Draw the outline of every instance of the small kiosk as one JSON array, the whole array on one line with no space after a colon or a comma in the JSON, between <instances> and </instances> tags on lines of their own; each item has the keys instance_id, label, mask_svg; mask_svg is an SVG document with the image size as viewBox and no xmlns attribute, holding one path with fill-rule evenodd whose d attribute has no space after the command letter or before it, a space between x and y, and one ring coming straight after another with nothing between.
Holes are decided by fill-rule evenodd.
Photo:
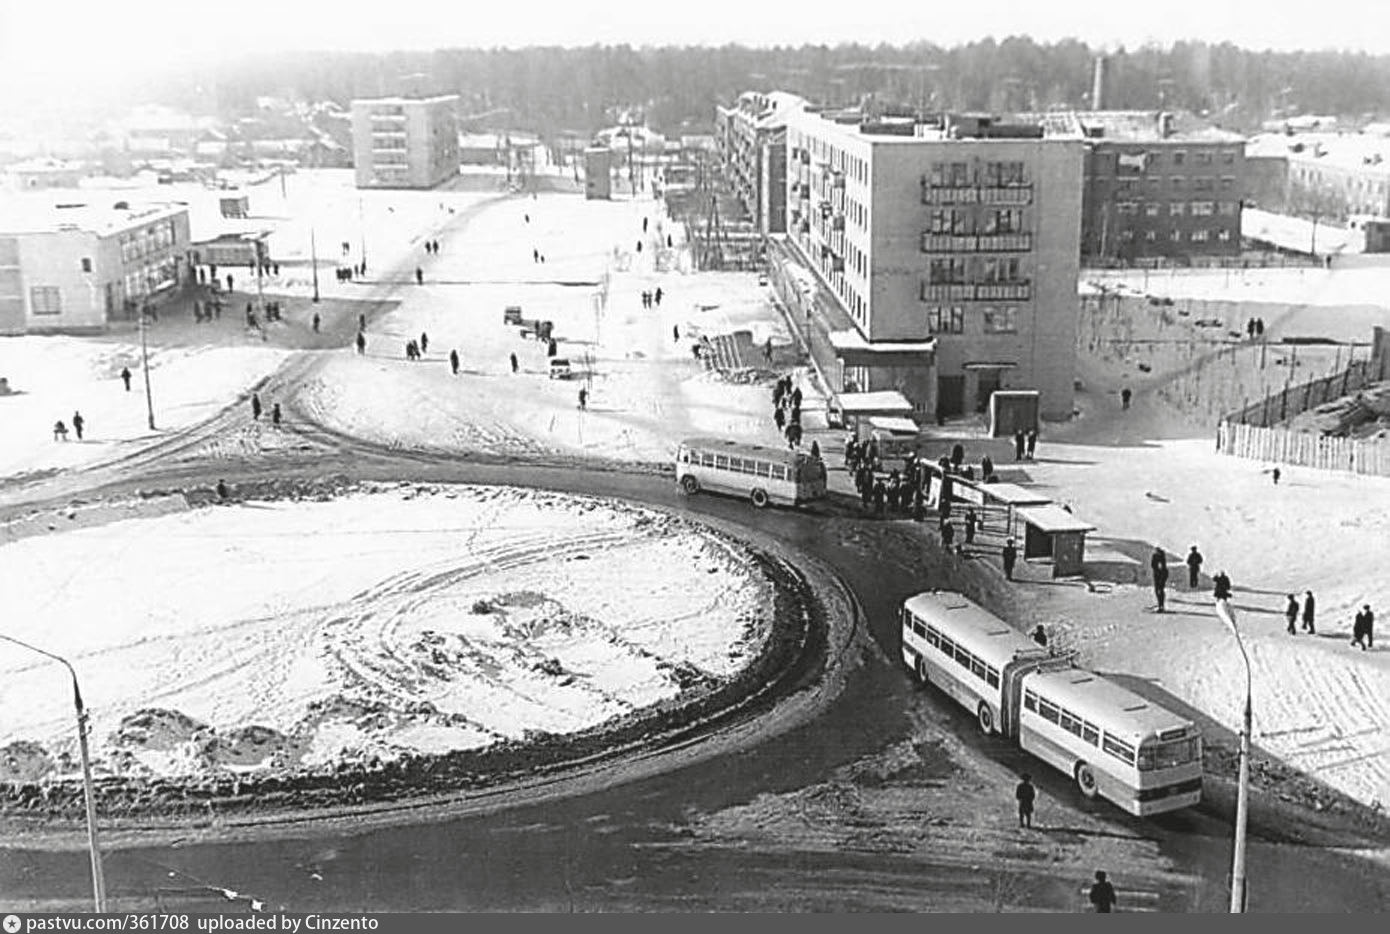
<instances>
[{"instance_id":1,"label":"small kiosk","mask_svg":"<svg viewBox=\"0 0 1390 934\"><path fill-rule=\"evenodd\" d=\"M839 393L829 404L827 412L827 424L833 428L845 428L855 432L856 438L860 436L858 419L876 416L909 419L914 410L912 404L902 393L895 391L876 391L857 393Z\"/></svg>"},{"instance_id":2,"label":"small kiosk","mask_svg":"<svg viewBox=\"0 0 1390 934\"><path fill-rule=\"evenodd\" d=\"M1050 504L1016 507L1011 531L1017 538L1022 531L1023 559L1038 558L1051 558L1053 565L1053 578L1079 574L1083 571L1085 534L1098 528L1081 520L1059 506Z\"/></svg>"},{"instance_id":3,"label":"small kiosk","mask_svg":"<svg viewBox=\"0 0 1390 934\"><path fill-rule=\"evenodd\" d=\"M1018 507L1040 506L1050 503L1050 498L1020 485L1009 483L990 483L980 485L979 489L984 498L982 518L988 526L991 515L1002 515L1003 520L1000 524L1004 530L1013 529L1015 522L1015 515Z\"/></svg>"}]
</instances>

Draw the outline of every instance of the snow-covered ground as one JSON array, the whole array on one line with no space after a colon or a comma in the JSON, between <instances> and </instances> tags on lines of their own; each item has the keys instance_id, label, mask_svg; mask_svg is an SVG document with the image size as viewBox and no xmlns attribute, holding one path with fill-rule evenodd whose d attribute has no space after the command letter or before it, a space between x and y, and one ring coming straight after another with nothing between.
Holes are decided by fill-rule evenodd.
<instances>
[{"instance_id":1,"label":"snow-covered ground","mask_svg":"<svg viewBox=\"0 0 1390 934\"><path fill-rule=\"evenodd\" d=\"M24 539L0 548L0 592L7 594L5 633L68 657L80 674L101 769L178 774L220 766L309 765L341 759L479 747L535 731L567 734L677 695L689 678L728 678L758 654L772 622L772 588L737 547L666 514L612 502L505 488L412 486L370 488L327 502L247 502ZM74 751L70 700L60 668L8 644L0 652L0 745L32 740L55 754ZM43 768L44 750L10 745L0 762L5 777Z\"/></svg>"},{"instance_id":2,"label":"snow-covered ground","mask_svg":"<svg viewBox=\"0 0 1390 934\"><path fill-rule=\"evenodd\" d=\"M256 346L150 347L150 380L157 431L150 432L138 341L123 336L95 339L60 336L0 337L0 375L7 379L13 395L0 396L0 421L5 439L0 445L0 477L47 470L77 468L141 446L211 417L284 359L285 351ZM61 419L69 431L67 443L54 439L54 424ZM84 438L79 442L73 429L73 415L79 411L84 421ZM127 392L119 375L124 367L132 371L131 390Z\"/></svg>"}]
</instances>

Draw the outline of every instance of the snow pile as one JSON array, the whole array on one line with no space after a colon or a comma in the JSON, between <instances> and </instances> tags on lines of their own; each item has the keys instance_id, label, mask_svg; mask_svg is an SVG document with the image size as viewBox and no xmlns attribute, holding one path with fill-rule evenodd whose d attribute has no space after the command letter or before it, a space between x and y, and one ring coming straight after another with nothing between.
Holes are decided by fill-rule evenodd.
<instances>
[{"instance_id":1,"label":"snow pile","mask_svg":"<svg viewBox=\"0 0 1390 934\"><path fill-rule=\"evenodd\" d=\"M505 488L414 486L364 489L324 502L251 502L20 540L0 548L0 586L8 598L7 633L71 659L92 715L94 754L105 772L168 776L309 766L479 747L536 733L567 734L732 676L756 658L770 633L774 590L741 550L704 530L666 514L612 502ZM0 779L28 779L71 768L75 749L69 696L54 665L13 647L0 652Z\"/></svg>"}]
</instances>

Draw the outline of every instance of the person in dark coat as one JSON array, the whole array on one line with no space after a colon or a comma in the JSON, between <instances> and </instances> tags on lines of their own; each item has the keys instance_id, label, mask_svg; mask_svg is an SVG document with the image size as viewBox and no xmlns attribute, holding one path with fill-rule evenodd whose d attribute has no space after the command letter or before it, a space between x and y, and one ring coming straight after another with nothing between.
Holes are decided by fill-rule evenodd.
<instances>
[{"instance_id":1,"label":"person in dark coat","mask_svg":"<svg viewBox=\"0 0 1390 934\"><path fill-rule=\"evenodd\" d=\"M129 392L131 388L131 384L132 374L128 368L123 368L120 374L120 377L124 384L125 391Z\"/></svg>"},{"instance_id":2,"label":"person in dark coat","mask_svg":"<svg viewBox=\"0 0 1390 934\"><path fill-rule=\"evenodd\" d=\"M514 374L518 372L519 363L515 352L511 353L509 358L510 360L511 370Z\"/></svg>"},{"instance_id":3,"label":"person in dark coat","mask_svg":"<svg viewBox=\"0 0 1390 934\"><path fill-rule=\"evenodd\" d=\"M994 472L994 463L987 453L981 460L981 478L987 480Z\"/></svg>"},{"instance_id":4,"label":"person in dark coat","mask_svg":"<svg viewBox=\"0 0 1390 934\"><path fill-rule=\"evenodd\" d=\"M1017 806L1019 826L1031 828L1036 796L1036 789L1031 780L1031 774L1023 773L1020 781L1016 788L1015 795Z\"/></svg>"},{"instance_id":5,"label":"person in dark coat","mask_svg":"<svg viewBox=\"0 0 1390 934\"><path fill-rule=\"evenodd\" d=\"M316 312L313 316L312 321L312 328L315 333L320 332L321 320L320 314Z\"/></svg>"},{"instance_id":6,"label":"person in dark coat","mask_svg":"<svg viewBox=\"0 0 1390 934\"><path fill-rule=\"evenodd\" d=\"M1166 555L1161 549L1156 548L1151 557L1152 582L1157 605L1158 612L1164 612L1165 608L1166 586L1169 575L1169 571L1166 562Z\"/></svg>"},{"instance_id":7,"label":"person in dark coat","mask_svg":"<svg viewBox=\"0 0 1390 934\"><path fill-rule=\"evenodd\" d=\"M1373 641L1373 628L1374 616L1368 603L1354 618L1353 635L1351 645L1358 646L1364 650L1371 649Z\"/></svg>"},{"instance_id":8,"label":"person in dark coat","mask_svg":"<svg viewBox=\"0 0 1390 934\"><path fill-rule=\"evenodd\" d=\"M1012 538L1006 541L1001 553L1002 562L1007 580L1011 581L1017 558L1017 550Z\"/></svg>"},{"instance_id":9,"label":"person in dark coat","mask_svg":"<svg viewBox=\"0 0 1390 934\"><path fill-rule=\"evenodd\" d=\"M1292 594L1288 594L1285 612L1287 624L1287 630L1288 634L1296 634L1296 624L1299 616L1300 608L1297 598Z\"/></svg>"},{"instance_id":10,"label":"person in dark coat","mask_svg":"<svg viewBox=\"0 0 1390 934\"><path fill-rule=\"evenodd\" d=\"M957 442L951 450L950 461L953 469L959 471L961 466L964 461L965 453L963 445Z\"/></svg>"},{"instance_id":11,"label":"person in dark coat","mask_svg":"<svg viewBox=\"0 0 1390 934\"><path fill-rule=\"evenodd\" d=\"M273 426L278 427L280 426L282 419L281 405L277 402L272 405L271 419Z\"/></svg>"},{"instance_id":12,"label":"person in dark coat","mask_svg":"<svg viewBox=\"0 0 1390 934\"><path fill-rule=\"evenodd\" d=\"M449 356L450 365L453 376L458 374L460 365L459 356L456 349L451 349Z\"/></svg>"},{"instance_id":13,"label":"person in dark coat","mask_svg":"<svg viewBox=\"0 0 1390 934\"><path fill-rule=\"evenodd\" d=\"M421 268L417 267L415 271L415 275L417 282L417 284L422 285L423 283L423 272Z\"/></svg>"},{"instance_id":14,"label":"person in dark coat","mask_svg":"<svg viewBox=\"0 0 1390 934\"><path fill-rule=\"evenodd\" d=\"M874 482L872 490L872 499L874 510L877 515L882 516L884 512L886 497L886 490L884 482L881 479Z\"/></svg>"},{"instance_id":15,"label":"person in dark coat","mask_svg":"<svg viewBox=\"0 0 1390 934\"><path fill-rule=\"evenodd\" d=\"M1315 634L1315 598L1311 591L1305 591L1305 597L1302 614L1302 622L1304 631L1310 634Z\"/></svg>"},{"instance_id":16,"label":"person in dark coat","mask_svg":"<svg viewBox=\"0 0 1390 934\"><path fill-rule=\"evenodd\" d=\"M1032 638L1034 642L1043 647L1048 646L1048 640L1043 624L1038 624L1032 634Z\"/></svg>"},{"instance_id":17,"label":"person in dark coat","mask_svg":"<svg viewBox=\"0 0 1390 934\"><path fill-rule=\"evenodd\" d=\"M1121 390L1122 409L1127 410L1131 407L1130 406L1132 396L1132 392L1127 386Z\"/></svg>"},{"instance_id":18,"label":"person in dark coat","mask_svg":"<svg viewBox=\"0 0 1390 934\"><path fill-rule=\"evenodd\" d=\"M582 386L578 391L578 406L580 410L586 410L587 408L588 391Z\"/></svg>"},{"instance_id":19,"label":"person in dark coat","mask_svg":"<svg viewBox=\"0 0 1390 934\"><path fill-rule=\"evenodd\" d=\"M943 546L947 551L951 550L954 540L954 526L949 519L942 519L940 527L940 533Z\"/></svg>"},{"instance_id":20,"label":"person in dark coat","mask_svg":"<svg viewBox=\"0 0 1390 934\"><path fill-rule=\"evenodd\" d=\"M1021 461L1023 458L1026 444L1025 435L1021 428L1014 433L1014 439L1015 457L1016 461Z\"/></svg>"},{"instance_id":21,"label":"person in dark coat","mask_svg":"<svg viewBox=\"0 0 1390 934\"><path fill-rule=\"evenodd\" d=\"M1204 558L1198 550L1197 546L1193 545L1186 559L1189 575L1189 589L1196 590L1199 584L1200 570Z\"/></svg>"},{"instance_id":22,"label":"person in dark coat","mask_svg":"<svg viewBox=\"0 0 1390 934\"><path fill-rule=\"evenodd\" d=\"M1219 601L1224 600L1229 600L1231 597L1231 583L1229 578L1224 571L1219 571L1213 578L1214 585L1213 594L1214 599Z\"/></svg>"},{"instance_id":23,"label":"person in dark coat","mask_svg":"<svg viewBox=\"0 0 1390 934\"><path fill-rule=\"evenodd\" d=\"M779 432L783 431L786 426L785 410L779 407L774 410L774 421Z\"/></svg>"},{"instance_id":24,"label":"person in dark coat","mask_svg":"<svg viewBox=\"0 0 1390 934\"><path fill-rule=\"evenodd\" d=\"M359 355L365 355L366 341L364 333L359 332L356 338L356 347Z\"/></svg>"},{"instance_id":25,"label":"person in dark coat","mask_svg":"<svg viewBox=\"0 0 1390 934\"><path fill-rule=\"evenodd\" d=\"M83 438L83 433L85 421L79 411L75 411L72 420L73 427L76 435L77 440L81 441Z\"/></svg>"},{"instance_id":26,"label":"person in dark coat","mask_svg":"<svg viewBox=\"0 0 1390 934\"><path fill-rule=\"evenodd\" d=\"M251 399L251 407L253 415L253 420L258 420L262 412L262 405L260 400L258 394L253 392Z\"/></svg>"},{"instance_id":27,"label":"person in dark coat","mask_svg":"<svg viewBox=\"0 0 1390 934\"><path fill-rule=\"evenodd\" d=\"M1108 882L1106 872L1098 870L1095 874L1096 883L1090 888L1089 899L1094 906L1097 913L1113 913L1113 907L1116 903L1116 894L1112 885Z\"/></svg>"},{"instance_id":28,"label":"person in dark coat","mask_svg":"<svg viewBox=\"0 0 1390 934\"><path fill-rule=\"evenodd\" d=\"M419 343L419 349L421 354L427 353L428 343L428 337L426 332L422 332Z\"/></svg>"},{"instance_id":29,"label":"person in dark coat","mask_svg":"<svg viewBox=\"0 0 1390 934\"><path fill-rule=\"evenodd\" d=\"M966 544L973 544L978 520L977 515L973 508L968 508L964 516L965 526L964 531Z\"/></svg>"},{"instance_id":30,"label":"person in dark coat","mask_svg":"<svg viewBox=\"0 0 1390 934\"><path fill-rule=\"evenodd\" d=\"M1035 457L1036 446L1038 438L1038 432L1036 428L1032 428L1027 432L1026 439L1026 455L1029 460L1033 460Z\"/></svg>"},{"instance_id":31,"label":"person in dark coat","mask_svg":"<svg viewBox=\"0 0 1390 934\"><path fill-rule=\"evenodd\" d=\"M225 480L219 479L216 485L216 491L220 500L226 500L229 495L229 490Z\"/></svg>"}]
</instances>

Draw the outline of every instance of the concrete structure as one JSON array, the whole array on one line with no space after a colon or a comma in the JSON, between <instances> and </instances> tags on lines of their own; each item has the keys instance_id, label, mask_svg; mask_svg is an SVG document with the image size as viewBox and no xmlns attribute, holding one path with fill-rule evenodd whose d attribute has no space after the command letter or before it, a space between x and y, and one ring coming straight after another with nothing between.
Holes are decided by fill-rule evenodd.
<instances>
[{"instance_id":1,"label":"concrete structure","mask_svg":"<svg viewBox=\"0 0 1390 934\"><path fill-rule=\"evenodd\" d=\"M1082 256L1088 264L1133 263L1156 258L1186 259L1240 254L1240 215L1245 192L1244 165L1245 137L1201 122L1189 114L1146 111L1091 111L1039 114L1050 136L1085 138L1087 146L1081 239Z\"/></svg>"},{"instance_id":2,"label":"concrete structure","mask_svg":"<svg viewBox=\"0 0 1390 934\"><path fill-rule=\"evenodd\" d=\"M612 151L604 147L591 147L584 150L585 180L585 189L586 199L610 200L612 192Z\"/></svg>"},{"instance_id":3,"label":"concrete structure","mask_svg":"<svg viewBox=\"0 0 1390 934\"><path fill-rule=\"evenodd\" d=\"M103 192L99 203L87 192L80 198L59 202L16 199L0 206L0 333L101 330L114 320L133 317L141 303L160 302L188 281L190 238L187 206L171 204L135 204L114 200L113 194Z\"/></svg>"},{"instance_id":4,"label":"concrete structure","mask_svg":"<svg viewBox=\"0 0 1390 934\"><path fill-rule=\"evenodd\" d=\"M459 171L459 145L456 117L457 95L445 95L421 99L400 97L352 100L353 151L356 185L360 188L431 188L457 175Z\"/></svg>"},{"instance_id":5,"label":"concrete structure","mask_svg":"<svg viewBox=\"0 0 1390 934\"><path fill-rule=\"evenodd\" d=\"M91 174L85 164L54 159L36 159L10 165L4 170L12 181L13 188L17 191L31 191L58 188L77 188L82 179Z\"/></svg>"},{"instance_id":6,"label":"concrete structure","mask_svg":"<svg viewBox=\"0 0 1390 934\"><path fill-rule=\"evenodd\" d=\"M716 142L721 160L737 196L763 235L786 232L786 122L789 115L807 110L807 102L798 96L782 92L744 92L733 107L719 107L716 111Z\"/></svg>"},{"instance_id":7,"label":"concrete structure","mask_svg":"<svg viewBox=\"0 0 1390 934\"><path fill-rule=\"evenodd\" d=\"M1312 219L1343 222L1354 215L1390 218L1390 137L1371 133L1279 133L1255 138L1250 146L1261 158L1283 168L1283 178L1273 171L1262 192L1252 194L1264 208Z\"/></svg>"},{"instance_id":8,"label":"concrete structure","mask_svg":"<svg viewBox=\"0 0 1390 934\"><path fill-rule=\"evenodd\" d=\"M987 118L945 118L936 126L901 120L888 125L835 122L812 112L788 116L788 242L834 295L846 325L810 339L831 344L837 372L826 374L833 391L898 390L911 400L920 419L984 412L995 389L1037 389L1044 418L1061 419L1072 413L1083 146L1080 139L1044 139L1038 126L999 125Z\"/></svg>"}]
</instances>

